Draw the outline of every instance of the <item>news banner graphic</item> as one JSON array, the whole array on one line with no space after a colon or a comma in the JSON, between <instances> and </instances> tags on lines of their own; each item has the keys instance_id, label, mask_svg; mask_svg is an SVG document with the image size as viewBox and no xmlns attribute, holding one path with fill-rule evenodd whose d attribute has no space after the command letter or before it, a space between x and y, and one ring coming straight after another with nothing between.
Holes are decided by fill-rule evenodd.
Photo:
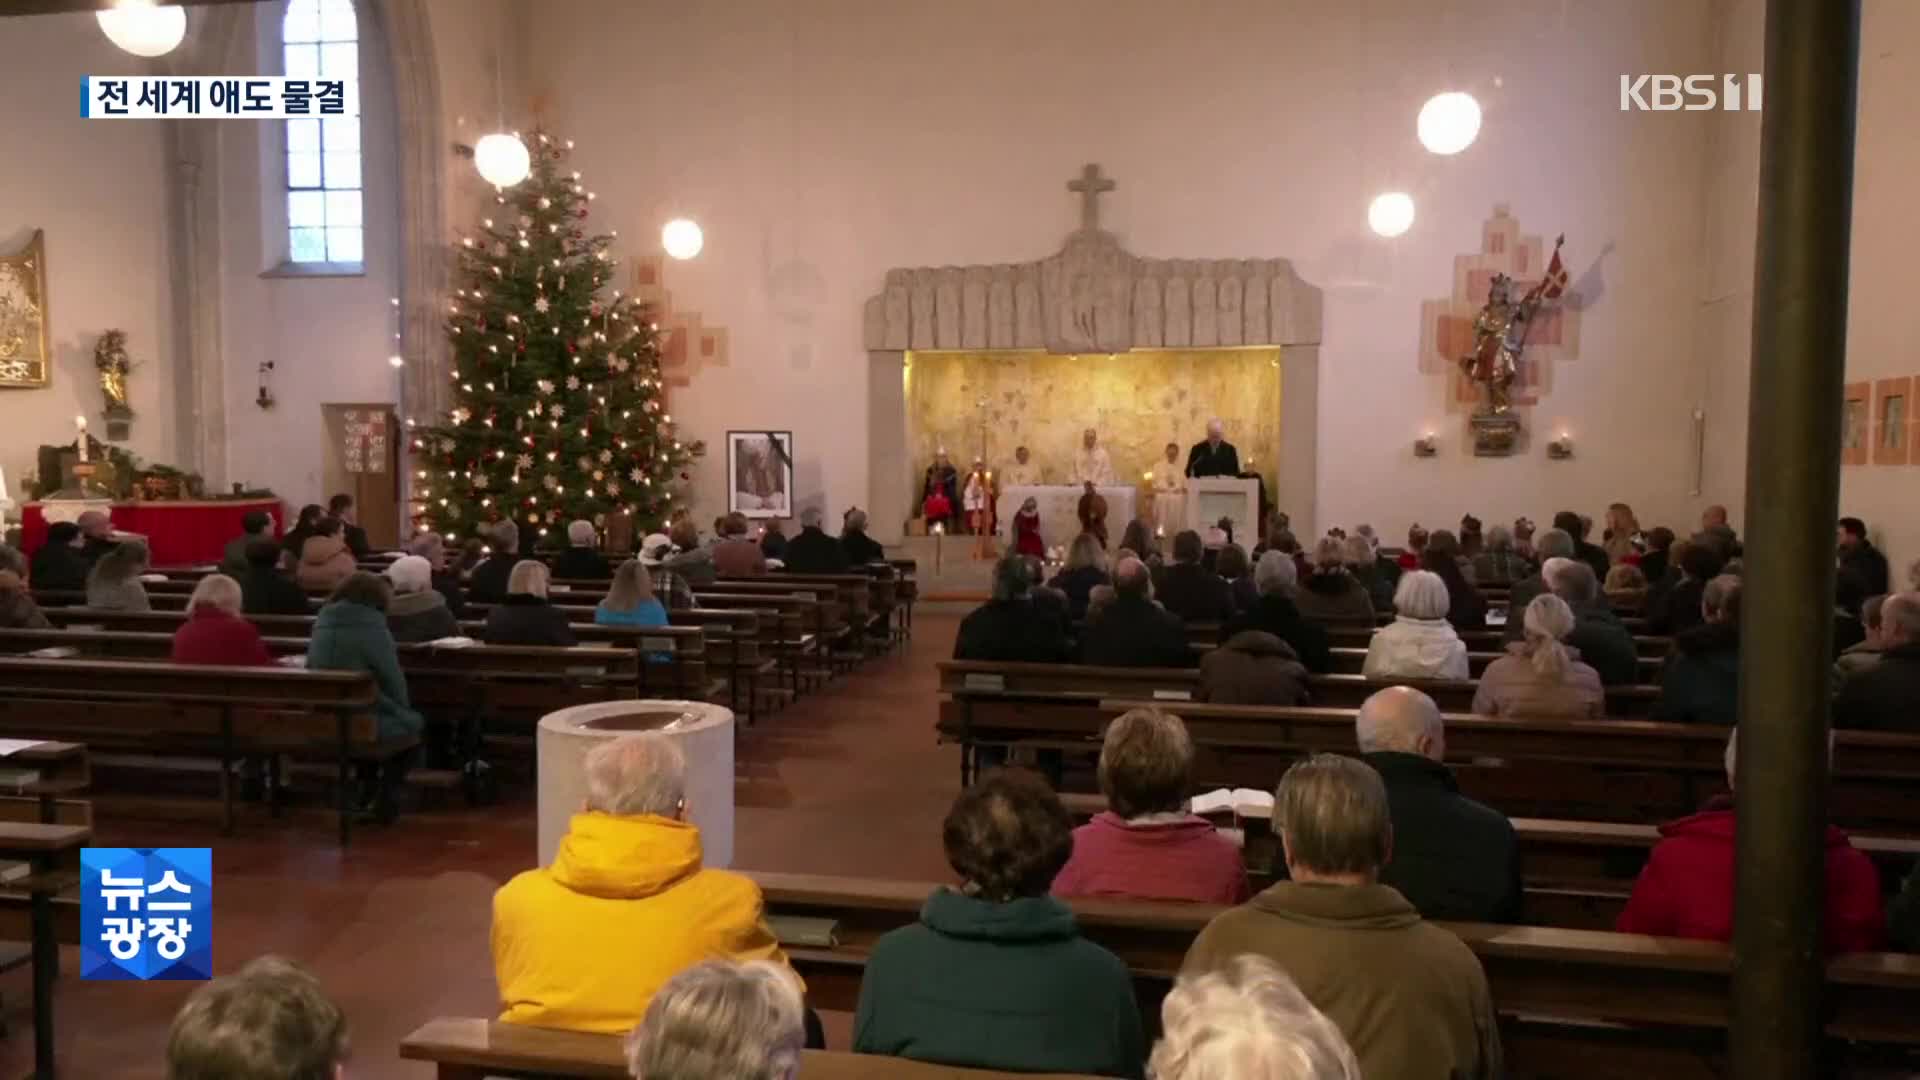
<instances>
[{"instance_id":1,"label":"news banner graphic","mask_svg":"<svg viewBox=\"0 0 1920 1080\"><path fill-rule=\"evenodd\" d=\"M358 115L357 80L332 80L263 76L198 76L164 77L88 75L81 78L81 116L85 119L152 119L156 118L269 119Z\"/></svg>"},{"instance_id":2,"label":"news banner graphic","mask_svg":"<svg viewBox=\"0 0 1920 1080\"><path fill-rule=\"evenodd\" d=\"M83 848L81 860L81 977L86 980L204 980L211 977L211 861L209 848Z\"/></svg>"}]
</instances>

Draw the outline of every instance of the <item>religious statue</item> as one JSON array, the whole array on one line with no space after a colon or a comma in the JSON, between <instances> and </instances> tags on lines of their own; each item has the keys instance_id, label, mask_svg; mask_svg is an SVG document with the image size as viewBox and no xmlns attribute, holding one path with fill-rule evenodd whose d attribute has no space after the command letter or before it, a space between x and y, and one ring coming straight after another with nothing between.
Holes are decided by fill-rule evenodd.
<instances>
[{"instance_id":1,"label":"religious statue","mask_svg":"<svg viewBox=\"0 0 1920 1080\"><path fill-rule=\"evenodd\" d=\"M945 449L937 450L935 460L924 473L922 499L923 515L930 530L936 525L949 524L954 519L959 502L958 475Z\"/></svg>"},{"instance_id":2,"label":"religious statue","mask_svg":"<svg viewBox=\"0 0 1920 1080\"><path fill-rule=\"evenodd\" d=\"M134 415L129 403L127 381L132 366L126 347L126 335L124 331L114 329L104 332L95 347L94 359L105 401L104 415L112 422L117 421L123 422Z\"/></svg>"},{"instance_id":3,"label":"religious statue","mask_svg":"<svg viewBox=\"0 0 1920 1080\"><path fill-rule=\"evenodd\" d=\"M1092 427L1083 432L1083 449L1075 455L1071 482L1078 484L1089 484L1099 487L1114 486L1115 476L1109 456L1105 448L1097 445L1097 433Z\"/></svg>"},{"instance_id":4,"label":"religious statue","mask_svg":"<svg viewBox=\"0 0 1920 1080\"><path fill-rule=\"evenodd\" d=\"M1104 550L1107 546L1108 534L1106 523L1108 508L1107 500L1097 492L1094 482L1090 480L1084 483L1084 492L1078 501L1077 513L1082 531L1095 536Z\"/></svg>"},{"instance_id":5,"label":"religious statue","mask_svg":"<svg viewBox=\"0 0 1920 1080\"><path fill-rule=\"evenodd\" d=\"M1179 445L1170 441L1165 447L1165 459L1163 465L1149 474L1153 493L1152 514L1154 524L1162 531L1183 529L1185 521L1186 474L1178 465Z\"/></svg>"},{"instance_id":6,"label":"religious statue","mask_svg":"<svg viewBox=\"0 0 1920 1080\"><path fill-rule=\"evenodd\" d=\"M1490 284L1488 300L1473 321L1474 349L1459 360L1462 370L1485 387L1486 397L1482 415L1504 415L1512 410L1511 390L1530 329L1543 302L1560 298L1569 280L1561 262L1560 251L1565 235L1558 237L1551 261L1544 277L1516 302L1511 298L1512 278L1497 273Z\"/></svg>"}]
</instances>

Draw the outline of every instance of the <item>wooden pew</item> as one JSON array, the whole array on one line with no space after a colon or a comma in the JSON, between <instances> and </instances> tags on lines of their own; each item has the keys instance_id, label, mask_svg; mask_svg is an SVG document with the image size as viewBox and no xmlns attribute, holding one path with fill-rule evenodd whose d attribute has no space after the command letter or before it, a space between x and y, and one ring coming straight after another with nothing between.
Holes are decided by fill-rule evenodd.
<instances>
[{"instance_id":1,"label":"wooden pew","mask_svg":"<svg viewBox=\"0 0 1920 1080\"><path fill-rule=\"evenodd\" d=\"M629 1076L623 1048L624 1036L581 1033L531 1027L477 1018L436 1018L411 1033L401 1043L400 1058L433 1063L437 1080L481 1080L489 1076L531 1080L625 1080ZM839 1052L803 1050L799 1077L803 1080L1013 1080L1075 1080L1062 1074L1014 1074L919 1063L900 1059Z\"/></svg>"},{"instance_id":2,"label":"wooden pew","mask_svg":"<svg viewBox=\"0 0 1920 1080\"><path fill-rule=\"evenodd\" d=\"M1336 648L1366 649L1376 628L1372 627L1348 624L1329 626L1330 643ZM1460 631L1459 636L1471 652L1498 653L1504 651L1506 642L1500 629ZM1641 658L1665 659L1672 650L1672 637L1640 634L1634 637L1636 651ZM1195 625L1189 627L1191 639L1200 640L1200 632Z\"/></svg>"},{"instance_id":3,"label":"wooden pew","mask_svg":"<svg viewBox=\"0 0 1920 1080\"><path fill-rule=\"evenodd\" d=\"M1723 944L1589 931L1440 923L1473 949L1486 973L1501 1020L1507 1067L1514 1076L1617 1077L1628 1058L1647 1075L1665 1078L1720 1075L1701 1066L1723 1055L1730 1007L1732 955ZM754 872L770 915L833 919L835 945L790 947L787 955L808 984L810 1002L821 1008L852 1009L867 956L882 933L913 923L933 886L926 883ZM1827 1031L1837 1058L1862 1054L1850 1041L1909 1054L1920 1047L1920 1028L1910 1021L1920 1008L1920 956L1875 953L1838 957L1827 965ZM1132 973L1148 1030L1157 1029L1158 1007L1195 936L1222 909L1213 905L1110 900L1071 900L1084 936L1116 953Z\"/></svg>"},{"instance_id":4,"label":"wooden pew","mask_svg":"<svg viewBox=\"0 0 1920 1080\"><path fill-rule=\"evenodd\" d=\"M0 861L27 863L31 870L26 876L7 882L0 893L0 940L29 940L31 951L35 1077L56 1076L54 989L59 967L59 945L81 943L80 914L76 890L80 880L80 851L92 841L91 827L82 825L0 822Z\"/></svg>"},{"instance_id":5,"label":"wooden pew","mask_svg":"<svg viewBox=\"0 0 1920 1080\"><path fill-rule=\"evenodd\" d=\"M385 761L414 749L417 739L380 739L374 715L375 689L370 674L273 668L208 667L139 662L0 657L0 735L83 741L93 749L220 759L224 827L231 832L234 810L228 765L245 755L286 753L333 757L338 766L340 843L346 844L351 833L350 770L356 760Z\"/></svg>"},{"instance_id":6,"label":"wooden pew","mask_svg":"<svg viewBox=\"0 0 1920 1080\"><path fill-rule=\"evenodd\" d=\"M1334 674L1361 674L1367 652L1366 648L1336 647L1331 650ZM1639 657L1639 684L1649 686L1658 685L1664 664L1664 657L1643 657ZM1495 660L1508 654L1503 651L1470 651L1468 655L1470 675L1475 679L1480 678L1488 666Z\"/></svg>"}]
</instances>

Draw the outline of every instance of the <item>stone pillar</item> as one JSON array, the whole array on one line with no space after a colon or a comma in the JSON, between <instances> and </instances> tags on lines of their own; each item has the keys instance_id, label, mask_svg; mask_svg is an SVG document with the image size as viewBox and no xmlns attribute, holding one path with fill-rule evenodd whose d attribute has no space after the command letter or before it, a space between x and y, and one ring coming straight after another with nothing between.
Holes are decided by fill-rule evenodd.
<instances>
[{"instance_id":1,"label":"stone pillar","mask_svg":"<svg viewBox=\"0 0 1920 1080\"><path fill-rule=\"evenodd\" d=\"M912 511L913 460L909 452L906 421L905 352L870 349L868 372L868 416L869 444L867 452L869 467L867 506L870 519L869 534L883 544L899 543L904 534L905 523Z\"/></svg>"},{"instance_id":2,"label":"stone pillar","mask_svg":"<svg viewBox=\"0 0 1920 1080\"><path fill-rule=\"evenodd\" d=\"M1292 532L1306 545L1321 532L1316 520L1319 345L1284 345L1279 352L1281 371L1279 433L1279 461L1270 469L1259 469L1273 480L1275 507L1290 515Z\"/></svg>"}]
</instances>

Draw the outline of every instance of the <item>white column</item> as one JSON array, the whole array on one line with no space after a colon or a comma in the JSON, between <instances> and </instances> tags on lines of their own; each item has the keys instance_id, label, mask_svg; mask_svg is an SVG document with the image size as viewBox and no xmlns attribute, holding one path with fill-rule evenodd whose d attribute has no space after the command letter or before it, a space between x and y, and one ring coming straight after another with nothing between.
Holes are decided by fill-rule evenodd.
<instances>
[{"instance_id":1,"label":"white column","mask_svg":"<svg viewBox=\"0 0 1920 1080\"><path fill-rule=\"evenodd\" d=\"M905 352L899 351L870 350L868 370L869 490L867 499L870 521L870 536L884 544L899 543L904 534L904 527L913 507L915 470L908 446L905 380Z\"/></svg>"}]
</instances>

